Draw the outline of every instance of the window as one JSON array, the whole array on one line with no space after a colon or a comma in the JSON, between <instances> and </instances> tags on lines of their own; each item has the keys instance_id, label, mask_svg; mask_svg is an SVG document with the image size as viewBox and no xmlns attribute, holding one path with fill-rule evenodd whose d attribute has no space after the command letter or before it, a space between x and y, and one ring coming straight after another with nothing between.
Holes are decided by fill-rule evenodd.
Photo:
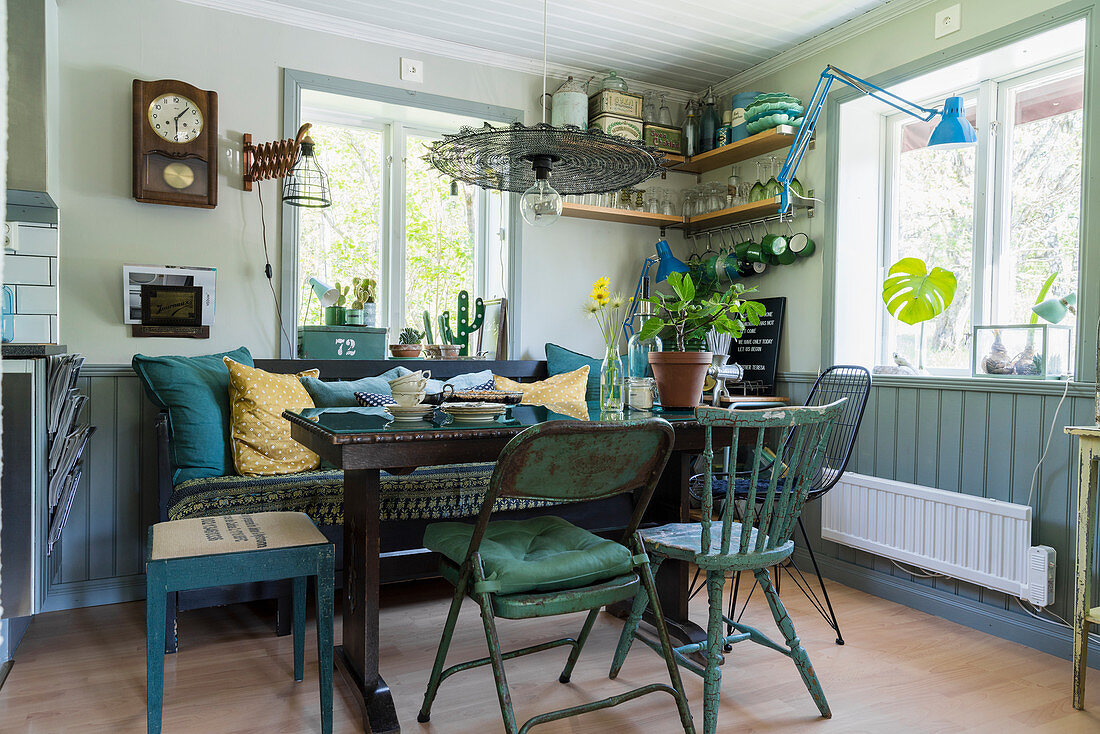
<instances>
[{"instance_id":1,"label":"window","mask_svg":"<svg viewBox=\"0 0 1100 734\"><path fill-rule=\"evenodd\" d=\"M284 254L294 269L284 277L294 284L294 302L284 305L284 319L300 325L324 323L322 309L309 283L312 277L331 285L349 286L354 278L372 278L377 281L376 325L389 327L391 338L407 325L422 330L425 311L436 331L440 314L457 309L458 291L465 290L477 298L509 297L512 222L510 196L442 178L423 158L431 142L466 125L482 125L482 119L419 107L406 107L359 96L303 89L296 118L311 123L318 159L330 178L332 207L294 210L290 237L284 237Z\"/></svg>"},{"instance_id":2,"label":"window","mask_svg":"<svg viewBox=\"0 0 1100 734\"><path fill-rule=\"evenodd\" d=\"M1049 274L1059 273L1049 295L1061 295L1078 290L1079 227L1083 125L1083 63L1079 59L982 81L969 89L944 89L942 95L924 101L922 106L939 108L948 94L963 95L966 115L979 132L979 146L945 151L926 147L933 125L902 114L884 115L883 231L880 276L901 257L916 257L954 272L959 283L953 302L941 316L922 325L907 326L886 315L880 322L876 363L891 364L895 353L924 366L934 374L971 374L971 325L1028 323L1030 310Z\"/></svg>"}]
</instances>

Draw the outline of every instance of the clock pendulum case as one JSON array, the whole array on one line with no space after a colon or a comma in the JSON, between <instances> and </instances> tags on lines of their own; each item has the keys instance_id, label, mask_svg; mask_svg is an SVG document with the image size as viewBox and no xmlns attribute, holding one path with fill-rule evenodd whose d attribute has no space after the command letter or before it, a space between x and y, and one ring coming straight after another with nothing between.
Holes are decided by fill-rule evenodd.
<instances>
[{"instance_id":1,"label":"clock pendulum case","mask_svg":"<svg viewBox=\"0 0 1100 734\"><path fill-rule=\"evenodd\" d=\"M138 202L209 208L217 205L217 94L177 80L144 81L135 79L133 83L133 195Z\"/></svg>"}]
</instances>

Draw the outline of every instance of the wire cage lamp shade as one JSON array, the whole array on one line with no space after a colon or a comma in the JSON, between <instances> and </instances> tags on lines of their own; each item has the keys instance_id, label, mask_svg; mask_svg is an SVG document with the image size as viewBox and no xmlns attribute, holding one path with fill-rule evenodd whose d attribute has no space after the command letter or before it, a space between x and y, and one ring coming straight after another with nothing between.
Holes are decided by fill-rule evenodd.
<instances>
[{"instance_id":1,"label":"wire cage lamp shade","mask_svg":"<svg viewBox=\"0 0 1100 734\"><path fill-rule=\"evenodd\" d=\"M332 205L327 173L320 166L314 153L314 145L311 138L306 137L301 144L300 156L293 166L286 174L283 181L283 201L287 204L301 207L322 208Z\"/></svg>"},{"instance_id":2,"label":"wire cage lamp shade","mask_svg":"<svg viewBox=\"0 0 1100 734\"><path fill-rule=\"evenodd\" d=\"M432 144L425 159L446 176L482 187L517 193L525 192L540 180L548 180L561 196L615 191L628 188L658 175L663 154L641 142L606 134L598 129L583 130L573 125L556 127L546 123L527 126L517 122L507 126L495 127L487 123L479 129L464 127L456 134L450 134Z\"/></svg>"}]
</instances>

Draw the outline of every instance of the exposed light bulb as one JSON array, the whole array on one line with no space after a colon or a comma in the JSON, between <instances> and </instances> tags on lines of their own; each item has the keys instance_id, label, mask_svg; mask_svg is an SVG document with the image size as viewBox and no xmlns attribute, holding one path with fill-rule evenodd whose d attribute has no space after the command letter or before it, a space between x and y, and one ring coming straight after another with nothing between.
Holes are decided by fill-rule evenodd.
<instances>
[{"instance_id":1,"label":"exposed light bulb","mask_svg":"<svg viewBox=\"0 0 1100 734\"><path fill-rule=\"evenodd\" d=\"M536 227L543 227L551 225L559 219L562 211L562 199L558 192L550 186L548 181L544 179L538 179L535 184L522 194L520 201L520 208L523 219L529 224Z\"/></svg>"}]
</instances>

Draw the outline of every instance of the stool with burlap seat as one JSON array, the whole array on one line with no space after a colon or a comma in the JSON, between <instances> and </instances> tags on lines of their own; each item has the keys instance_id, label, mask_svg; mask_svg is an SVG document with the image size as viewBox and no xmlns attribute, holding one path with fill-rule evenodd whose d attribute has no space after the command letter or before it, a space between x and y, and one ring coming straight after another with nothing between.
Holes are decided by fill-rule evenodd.
<instances>
[{"instance_id":1,"label":"stool with burlap seat","mask_svg":"<svg viewBox=\"0 0 1100 734\"><path fill-rule=\"evenodd\" d=\"M308 576L316 576L320 703L323 734L332 733L333 691L333 623L334 547L303 512L262 512L161 522L150 527L146 566L147 588L147 696L148 730L151 734L161 732L166 601L169 592L270 580L293 579L293 611L294 679L303 680L306 593Z\"/></svg>"}]
</instances>

